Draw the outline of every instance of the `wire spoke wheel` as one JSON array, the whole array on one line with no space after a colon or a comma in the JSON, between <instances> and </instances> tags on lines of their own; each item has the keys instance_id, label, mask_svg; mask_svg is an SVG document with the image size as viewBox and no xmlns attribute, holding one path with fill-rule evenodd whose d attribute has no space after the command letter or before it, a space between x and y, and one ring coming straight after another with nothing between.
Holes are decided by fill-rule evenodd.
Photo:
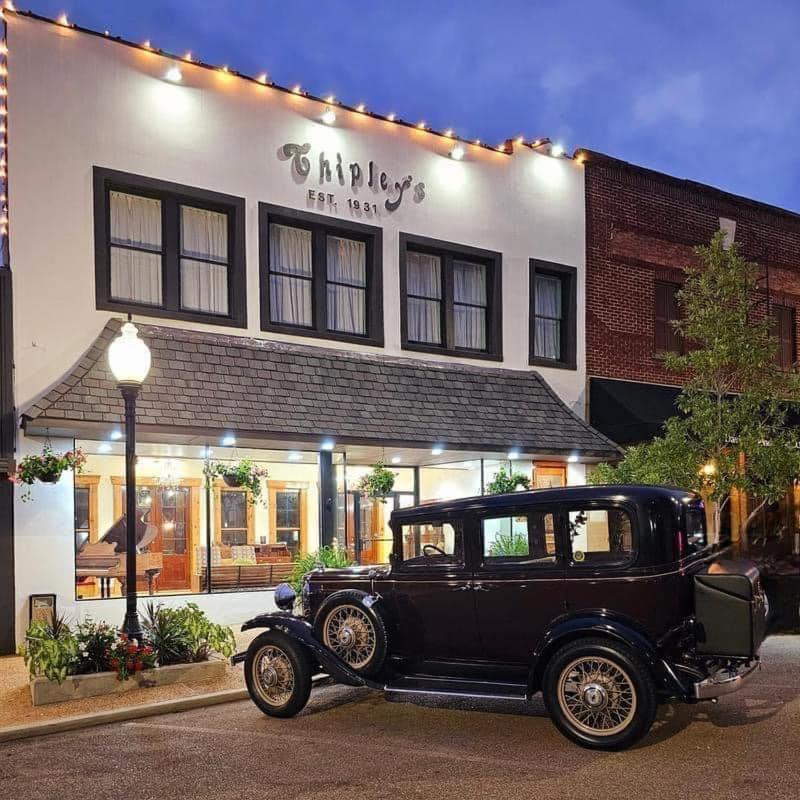
<instances>
[{"instance_id":1,"label":"wire spoke wheel","mask_svg":"<svg viewBox=\"0 0 800 800\"><path fill-rule=\"evenodd\" d=\"M256 653L252 666L254 682L258 692L266 703L272 706L282 706L289 702L295 689L295 672L287 653L279 647L271 644L263 647Z\"/></svg>"},{"instance_id":2,"label":"wire spoke wheel","mask_svg":"<svg viewBox=\"0 0 800 800\"><path fill-rule=\"evenodd\" d=\"M633 720L637 709L637 694L632 680L625 670L615 662L599 656L584 656L572 660L561 672L558 680L557 691L558 703L570 723L580 731L595 736L611 736L619 733L629 726Z\"/></svg>"},{"instance_id":3,"label":"wire spoke wheel","mask_svg":"<svg viewBox=\"0 0 800 800\"><path fill-rule=\"evenodd\" d=\"M365 611L355 605L348 604L337 606L330 611L323 624L323 643L353 669L361 669L367 666L375 654L377 643L376 631L372 621Z\"/></svg>"}]
</instances>

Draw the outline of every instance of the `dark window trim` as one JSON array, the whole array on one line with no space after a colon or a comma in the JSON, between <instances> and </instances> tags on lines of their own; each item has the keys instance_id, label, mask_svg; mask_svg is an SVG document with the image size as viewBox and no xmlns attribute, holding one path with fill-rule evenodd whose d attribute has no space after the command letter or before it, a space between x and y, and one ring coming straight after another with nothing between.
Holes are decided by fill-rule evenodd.
<instances>
[{"instance_id":1,"label":"dark window trim","mask_svg":"<svg viewBox=\"0 0 800 800\"><path fill-rule=\"evenodd\" d=\"M259 219L260 330L314 338L384 347L383 308L383 230L378 227L261 202L258 207ZM269 223L274 223L303 228L318 233L312 240L312 302L313 322L311 328L270 322L269 245ZM326 330L326 288L325 255L319 240L319 234L339 236L364 241L367 249L366 256L367 275L366 298L367 333L362 335Z\"/></svg>"},{"instance_id":2,"label":"dark window trim","mask_svg":"<svg viewBox=\"0 0 800 800\"><path fill-rule=\"evenodd\" d=\"M243 198L115 170L95 166L93 170L95 259L95 288L97 309L140 315L241 328L247 328L245 233L245 202ZM109 192L115 190L156 198L162 201L162 306L112 299L110 291L110 217ZM179 207L182 203L196 207L226 213L229 221L228 236L229 259L228 264L228 315L222 315L180 309L180 276Z\"/></svg>"},{"instance_id":3,"label":"dark window trim","mask_svg":"<svg viewBox=\"0 0 800 800\"><path fill-rule=\"evenodd\" d=\"M572 370L577 370L577 268L563 264L531 258L529 262L529 365ZM535 278L537 274L559 278L562 284L561 355L559 359L546 358L535 355L535 315L536 283Z\"/></svg>"},{"instance_id":4,"label":"dark window trim","mask_svg":"<svg viewBox=\"0 0 800 800\"><path fill-rule=\"evenodd\" d=\"M399 237L399 252L401 319L401 347L405 350L466 358L497 361L503 361L502 332L502 253L422 236L400 232ZM443 256L442 329L442 345L410 342L408 338L406 260L407 249ZM454 347L453 283L451 270L446 267L456 257L485 264L487 268L486 341L487 349L483 351Z\"/></svg>"},{"instance_id":5,"label":"dark window trim","mask_svg":"<svg viewBox=\"0 0 800 800\"><path fill-rule=\"evenodd\" d=\"M775 355L776 366L783 371L790 371L794 369L797 362L796 309L792 306L782 304L772 303L771 316L772 334L778 343ZM788 343L790 351L790 359L788 364L783 363L783 349L785 341L781 336L780 324L782 315L785 315L789 334Z\"/></svg>"},{"instance_id":6,"label":"dark window trim","mask_svg":"<svg viewBox=\"0 0 800 800\"><path fill-rule=\"evenodd\" d=\"M670 323L681 320L681 308L677 301L677 294L683 287L681 283L674 281L656 279L653 284L653 296L654 300L653 315L654 334L653 339L653 352L655 356L663 356L667 353L674 353L682 355L686 352L685 341L679 332ZM676 316L662 319L658 317L658 296L659 288L664 289L670 288L672 292L671 300L675 303ZM665 324L664 346L660 347L659 336L657 328L660 322ZM669 347L669 336L675 344L675 349Z\"/></svg>"}]
</instances>

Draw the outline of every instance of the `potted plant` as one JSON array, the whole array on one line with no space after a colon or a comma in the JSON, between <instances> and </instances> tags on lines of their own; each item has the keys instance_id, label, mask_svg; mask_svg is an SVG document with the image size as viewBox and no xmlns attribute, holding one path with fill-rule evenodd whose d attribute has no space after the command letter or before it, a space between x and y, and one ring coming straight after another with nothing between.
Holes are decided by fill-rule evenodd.
<instances>
[{"instance_id":1,"label":"potted plant","mask_svg":"<svg viewBox=\"0 0 800 800\"><path fill-rule=\"evenodd\" d=\"M208 464L205 469L205 473L209 479L216 476L220 476L227 486L234 488L246 488L248 492L248 501L254 504L263 498L261 480L268 477L268 471L264 468L259 467L250 459L243 459L238 462L213 462Z\"/></svg>"},{"instance_id":2,"label":"potted plant","mask_svg":"<svg viewBox=\"0 0 800 800\"><path fill-rule=\"evenodd\" d=\"M520 489L529 490L531 487L530 479L522 473L506 472L505 468L500 468L486 488L486 492L491 495L509 493Z\"/></svg>"},{"instance_id":3,"label":"potted plant","mask_svg":"<svg viewBox=\"0 0 800 800\"><path fill-rule=\"evenodd\" d=\"M358 491L364 496L384 502L386 497L390 494L394 486L396 474L390 470L386 468L382 461L380 461L375 464L370 472L362 477L358 484Z\"/></svg>"},{"instance_id":4,"label":"potted plant","mask_svg":"<svg viewBox=\"0 0 800 800\"><path fill-rule=\"evenodd\" d=\"M79 448L60 454L53 451L49 445L45 445L41 455L27 455L18 463L14 477L14 481L25 486L22 497L23 502L31 498L30 487L36 481L55 485L66 470L71 469L78 474L82 472L86 459L83 451Z\"/></svg>"}]
</instances>

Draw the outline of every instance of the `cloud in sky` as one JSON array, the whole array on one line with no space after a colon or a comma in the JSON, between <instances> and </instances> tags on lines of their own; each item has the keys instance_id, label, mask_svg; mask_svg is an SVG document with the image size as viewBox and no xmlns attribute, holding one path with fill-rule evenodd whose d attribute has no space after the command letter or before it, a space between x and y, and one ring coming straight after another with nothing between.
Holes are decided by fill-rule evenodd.
<instances>
[{"instance_id":1,"label":"cloud in sky","mask_svg":"<svg viewBox=\"0 0 800 800\"><path fill-rule=\"evenodd\" d=\"M794 0L762 0L757 6L748 0L702 3L691 0L605 0L600 4L579 0L508 0L499 6L480 0L405 0L401 3L370 3L347 0L293 0L292 4L247 0L224 4L207 0L112 0L30 0L37 11L54 17L65 8L75 22L138 40L150 38L159 46L178 53L190 48L204 59L256 74L265 69L281 83L299 82L318 94L332 92L347 100L444 128L451 126L468 137L496 141L518 134L564 138L568 148L583 146L800 211L800 164L793 151L800 122L800 5Z\"/></svg>"}]
</instances>

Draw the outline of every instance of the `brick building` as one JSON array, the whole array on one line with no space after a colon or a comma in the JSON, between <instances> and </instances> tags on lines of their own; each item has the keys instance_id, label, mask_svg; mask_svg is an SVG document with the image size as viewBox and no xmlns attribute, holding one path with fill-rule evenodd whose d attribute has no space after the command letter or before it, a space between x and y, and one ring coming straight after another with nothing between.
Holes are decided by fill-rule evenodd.
<instances>
[{"instance_id":1,"label":"brick building","mask_svg":"<svg viewBox=\"0 0 800 800\"><path fill-rule=\"evenodd\" d=\"M800 298L800 215L692 181L677 178L583 149L575 155L585 164L586 212L586 343L588 417L592 425L623 446L644 441L658 434L665 419L673 415L681 378L666 369L660 353L681 347L670 322L680 314L676 294L683 281L683 267L693 259L693 247L707 243L720 228L738 244L744 257L761 265L759 308L774 317L781 365L789 370L796 363ZM796 531L795 499L790 495L780 508L764 514L761 526L770 525L768 513L777 514Z\"/></svg>"}]
</instances>

